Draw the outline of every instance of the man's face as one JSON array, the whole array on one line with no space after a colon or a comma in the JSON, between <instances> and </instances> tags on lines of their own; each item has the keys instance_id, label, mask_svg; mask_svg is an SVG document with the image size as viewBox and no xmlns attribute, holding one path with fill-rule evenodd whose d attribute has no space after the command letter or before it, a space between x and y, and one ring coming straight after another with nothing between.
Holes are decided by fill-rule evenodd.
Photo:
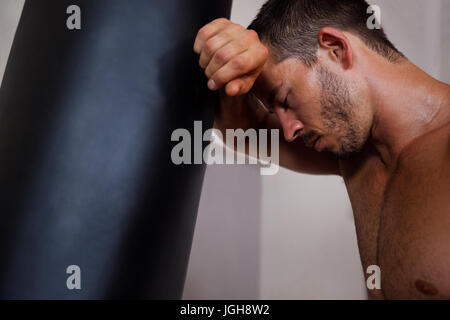
<instances>
[{"instance_id":1,"label":"man's face","mask_svg":"<svg viewBox=\"0 0 450 320\"><path fill-rule=\"evenodd\" d=\"M340 75L331 71L319 61L314 67L308 67L299 60L291 58L275 64L271 58L266 64L261 74L256 81L252 91L267 107L277 115L281 123L286 141L290 142L301 136L307 147L313 147L318 151L329 151L340 157L345 158L360 150L366 141L370 128L370 120L367 110L364 106L362 92L354 83Z\"/></svg>"}]
</instances>

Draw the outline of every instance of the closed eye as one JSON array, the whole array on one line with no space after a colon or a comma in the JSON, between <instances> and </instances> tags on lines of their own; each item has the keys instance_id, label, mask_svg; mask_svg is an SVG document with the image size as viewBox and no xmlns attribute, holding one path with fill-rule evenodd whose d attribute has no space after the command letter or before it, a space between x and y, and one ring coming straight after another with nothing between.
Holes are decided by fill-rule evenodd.
<instances>
[{"instance_id":1,"label":"closed eye","mask_svg":"<svg viewBox=\"0 0 450 320\"><path fill-rule=\"evenodd\" d=\"M282 107L284 111L286 111L290 108L289 107L287 100L287 95L283 103Z\"/></svg>"}]
</instances>

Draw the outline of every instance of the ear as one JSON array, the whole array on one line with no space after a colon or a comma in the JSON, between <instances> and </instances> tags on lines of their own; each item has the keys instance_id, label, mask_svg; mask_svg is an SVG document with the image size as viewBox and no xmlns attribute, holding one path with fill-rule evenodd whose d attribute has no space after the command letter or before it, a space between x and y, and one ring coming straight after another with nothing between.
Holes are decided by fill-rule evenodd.
<instances>
[{"instance_id":1,"label":"ear","mask_svg":"<svg viewBox=\"0 0 450 320\"><path fill-rule=\"evenodd\" d=\"M319 41L319 47L327 51L328 51L329 55L332 60L341 64L344 69L350 69L353 64L353 54L350 42L343 32L331 27L323 27L319 32L318 43Z\"/></svg>"}]
</instances>

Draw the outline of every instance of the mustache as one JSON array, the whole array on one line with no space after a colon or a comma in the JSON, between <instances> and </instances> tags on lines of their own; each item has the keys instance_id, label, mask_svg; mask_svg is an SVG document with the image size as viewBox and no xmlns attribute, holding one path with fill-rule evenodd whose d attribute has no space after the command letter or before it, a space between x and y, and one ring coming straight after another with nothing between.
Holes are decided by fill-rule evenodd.
<instances>
[{"instance_id":1,"label":"mustache","mask_svg":"<svg viewBox=\"0 0 450 320\"><path fill-rule=\"evenodd\" d=\"M305 144L307 144L313 139L318 136L317 132L313 131L310 131L302 135L302 139Z\"/></svg>"}]
</instances>

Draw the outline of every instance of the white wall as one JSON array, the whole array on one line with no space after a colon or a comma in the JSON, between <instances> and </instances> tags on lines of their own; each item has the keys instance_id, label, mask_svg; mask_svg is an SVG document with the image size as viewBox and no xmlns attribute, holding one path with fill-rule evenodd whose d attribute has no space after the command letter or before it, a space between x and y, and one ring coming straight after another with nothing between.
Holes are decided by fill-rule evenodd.
<instances>
[{"instance_id":1,"label":"white wall","mask_svg":"<svg viewBox=\"0 0 450 320\"><path fill-rule=\"evenodd\" d=\"M450 23L450 14L448 14L450 11L450 0L442 0L441 13L442 17L441 24L441 29L440 29L442 33L440 42L441 56L442 60L441 61L441 67L440 80L450 84Z\"/></svg>"},{"instance_id":2,"label":"white wall","mask_svg":"<svg viewBox=\"0 0 450 320\"><path fill-rule=\"evenodd\" d=\"M449 42L449 36L448 11L443 10L445 6L449 8L450 0L371 0L370 2L380 6L382 15L381 16L383 25L388 36L398 49L404 53L410 60L432 76L441 80L449 73L449 69L443 68L444 62L449 56L448 51L443 50L443 42ZM446 32L448 38L443 38Z\"/></svg>"},{"instance_id":3,"label":"white wall","mask_svg":"<svg viewBox=\"0 0 450 320\"><path fill-rule=\"evenodd\" d=\"M5 69L11 46L12 42L21 12L24 4L24 0L1 0L0 5L0 80L3 79L4 69Z\"/></svg>"}]
</instances>

